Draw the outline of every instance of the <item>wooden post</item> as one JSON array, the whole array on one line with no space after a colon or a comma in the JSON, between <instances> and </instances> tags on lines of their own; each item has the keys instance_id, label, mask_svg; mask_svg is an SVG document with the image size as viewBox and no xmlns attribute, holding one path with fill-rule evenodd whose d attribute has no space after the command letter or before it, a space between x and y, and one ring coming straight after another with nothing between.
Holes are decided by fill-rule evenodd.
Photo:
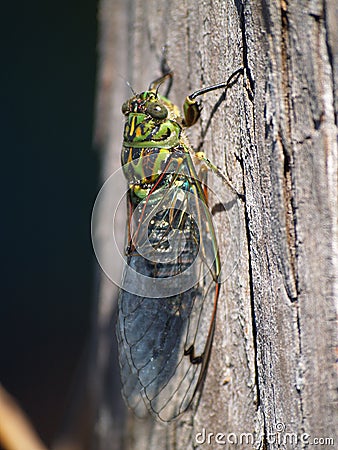
<instances>
[{"instance_id":1,"label":"wooden post","mask_svg":"<svg viewBox=\"0 0 338 450\"><path fill-rule=\"evenodd\" d=\"M98 143L103 150L103 172L105 177L119 165L122 136L121 103L131 95L125 80L138 92L145 90L153 79L160 75L160 59L165 46L168 63L174 73L174 84L171 99L180 106L186 95L202 87L226 80L236 69L243 67L246 73L225 93L217 91L204 96L201 123L191 130L190 137L195 148L202 142L205 153L228 174L236 188L244 193L245 201L234 198L225 185L220 190L228 202L226 210L214 214L225 275L221 291L216 330L209 368L200 405L196 413L187 413L178 421L166 427L151 421L141 422L128 415L123 433L115 433L121 426L104 414L107 404L117 401L106 392L101 398L95 448L158 449L189 449L209 438L212 448L217 448L217 438L226 449L243 440L241 448L286 448L307 448L314 438L333 438L336 444L337 412L334 408L336 377L335 367L337 276L338 271L337 214L337 162L338 10L334 0L287 1L225 0L187 2L180 0L101 0L99 14L101 30L97 130ZM114 294L106 282L101 284L100 311L104 311ZM113 340L115 329L108 327L109 340ZM107 318L112 310L107 306Z\"/></svg>"}]
</instances>

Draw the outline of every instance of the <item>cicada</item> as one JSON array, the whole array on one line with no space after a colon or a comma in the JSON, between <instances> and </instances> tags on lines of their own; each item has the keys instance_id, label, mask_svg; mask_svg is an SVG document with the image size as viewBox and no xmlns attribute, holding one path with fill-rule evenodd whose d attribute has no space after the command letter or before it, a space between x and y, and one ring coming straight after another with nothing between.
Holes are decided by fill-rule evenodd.
<instances>
[{"instance_id":1,"label":"cicada","mask_svg":"<svg viewBox=\"0 0 338 450\"><path fill-rule=\"evenodd\" d=\"M209 91L228 87L229 81L201 89L186 97L183 107L184 115L166 96L159 95L159 87L166 80L172 81L172 72L152 82L147 91L135 95L123 104L122 111L125 117L123 144L121 158L124 174L128 181L128 216L126 254L126 265L119 296L117 330L123 396L128 406L140 417L149 412L156 418L166 422L173 420L188 409L197 393L201 391L208 364L215 327L217 304L219 298L221 265L215 232L208 204L203 166L217 170L203 153L194 151L183 131L197 122L200 116L200 107L196 98Z\"/></svg>"}]
</instances>

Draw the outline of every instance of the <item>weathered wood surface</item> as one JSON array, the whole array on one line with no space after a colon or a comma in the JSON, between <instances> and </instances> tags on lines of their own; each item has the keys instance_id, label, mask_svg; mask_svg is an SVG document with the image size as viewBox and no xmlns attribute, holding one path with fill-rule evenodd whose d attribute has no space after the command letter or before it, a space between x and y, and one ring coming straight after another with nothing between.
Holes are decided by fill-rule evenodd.
<instances>
[{"instance_id":1,"label":"weathered wood surface","mask_svg":"<svg viewBox=\"0 0 338 450\"><path fill-rule=\"evenodd\" d=\"M206 448L218 448L214 435L222 433L223 448L233 448L227 438L239 440L241 433L253 433L255 444L244 444L241 448L283 448L277 439L298 438L298 445L288 444L284 448L307 448L305 433L312 438L337 438L335 350L336 343L337 255L337 154L338 14L336 1L227 1L101 0L99 14L101 29L97 133L97 141L103 150L103 178L107 177L118 166L123 124L119 106L131 95L124 79L138 92L146 89L151 81L159 75L162 50L166 46L168 62L175 76L171 99L180 106L186 95L201 87L225 80L240 66L247 72L227 92L224 101L219 102L223 92L216 91L203 97L202 122L191 130L190 136L195 147L203 141L203 149L212 160L227 171L237 189L245 194L245 201L236 199L226 187L217 188L228 206L225 211L214 214L225 278L221 292L213 350L201 402L196 413L188 413L180 420L166 427L152 421L142 422L128 416L123 433L113 411L107 414L107 405L117 400L109 397L110 389L103 395L94 449L188 449L197 447L196 434L203 431L214 434ZM113 289L106 281L101 284L99 324L107 331L112 312ZM103 361L108 355L107 344L115 336L112 328L99 350ZM114 380L119 367L114 367Z\"/></svg>"}]
</instances>

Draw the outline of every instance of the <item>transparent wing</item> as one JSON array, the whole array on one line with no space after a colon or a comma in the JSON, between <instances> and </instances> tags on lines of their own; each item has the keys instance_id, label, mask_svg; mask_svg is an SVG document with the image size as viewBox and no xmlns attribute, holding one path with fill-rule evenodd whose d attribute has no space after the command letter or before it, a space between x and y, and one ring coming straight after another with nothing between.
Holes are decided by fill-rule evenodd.
<instances>
[{"instance_id":1,"label":"transparent wing","mask_svg":"<svg viewBox=\"0 0 338 450\"><path fill-rule=\"evenodd\" d=\"M194 173L188 156L175 174L167 173L153 192L135 207L133 217L134 223L131 249L123 281L123 288L120 292L117 331L124 399L137 415L142 417L147 410L163 421L171 421L188 408L202 380L207 365L214 328L218 289L219 261L212 223L201 186Z\"/></svg>"}]
</instances>

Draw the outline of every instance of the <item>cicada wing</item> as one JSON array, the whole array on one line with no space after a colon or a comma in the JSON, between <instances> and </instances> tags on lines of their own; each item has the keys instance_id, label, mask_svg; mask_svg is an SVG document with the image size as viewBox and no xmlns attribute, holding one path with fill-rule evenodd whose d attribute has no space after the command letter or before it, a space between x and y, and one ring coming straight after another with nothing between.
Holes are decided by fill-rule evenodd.
<instances>
[{"instance_id":1,"label":"cicada wing","mask_svg":"<svg viewBox=\"0 0 338 450\"><path fill-rule=\"evenodd\" d=\"M205 298L197 294L194 288L175 297L154 299L146 298L136 298L125 291L121 292L118 332L121 371L124 397L127 403L139 417L143 417L145 413L144 405L152 414L157 415L162 421L170 421L186 410L190 404L200 381L208 358L207 341L212 338L209 334L212 313L205 303ZM133 308L135 299L138 304L138 309ZM198 349L202 350L199 354Z\"/></svg>"},{"instance_id":2,"label":"cicada wing","mask_svg":"<svg viewBox=\"0 0 338 450\"><path fill-rule=\"evenodd\" d=\"M126 403L134 412L140 418L144 417L149 413L140 394L142 387L139 381L138 374L133 365L128 358L130 358L128 344L126 344L125 339L121 334L121 325L119 320L117 326L117 337L119 348L119 360L122 384L122 393Z\"/></svg>"},{"instance_id":3,"label":"cicada wing","mask_svg":"<svg viewBox=\"0 0 338 450\"><path fill-rule=\"evenodd\" d=\"M210 346L214 329L214 322L211 322L212 311L205 304L205 298L193 289L184 293L183 297L187 295L193 297L190 315L180 329L181 335L177 342L176 348L177 354L175 360L174 356L171 363L177 364L171 371L165 374L170 376L164 384L164 378L156 395L152 398L153 392L149 392L147 388L144 391L144 396L149 403L151 410L157 414L162 421L169 421L175 418L188 409L199 388L204 376L210 353ZM201 348L201 352L197 351Z\"/></svg>"},{"instance_id":4,"label":"cicada wing","mask_svg":"<svg viewBox=\"0 0 338 450\"><path fill-rule=\"evenodd\" d=\"M218 293L218 277L219 263L210 214L204 201L195 203L190 210L188 205L192 195L202 197L202 189L197 180L182 176L182 171L175 180L171 177L164 192L159 188L139 206L139 212L143 219L149 218L147 232L138 229L138 247L129 256L127 269L119 299L118 337L123 390L123 394L127 402L138 415L143 415L140 399L152 414L164 421L173 420L188 408L202 379L207 364L214 327L214 322ZM167 292L160 287L156 292L156 284L167 280L172 280ZM128 292L128 288L139 281L139 295ZM149 288L154 289L151 296L143 284L148 282L145 277L149 277L153 282ZM167 295L171 286L176 289L175 295ZM139 280L130 275L130 271L139 275ZM198 214L193 214L192 209L198 209ZM177 185L183 187L178 193ZM187 276L180 276L186 272ZM146 255L152 256L149 260Z\"/></svg>"},{"instance_id":5,"label":"cicada wing","mask_svg":"<svg viewBox=\"0 0 338 450\"><path fill-rule=\"evenodd\" d=\"M119 339L120 359L124 398L138 416L144 416L139 407L140 398L152 414L159 415L162 420L169 421L179 414L184 410L180 404L176 404L174 397L181 390L179 397L183 397L187 388L181 386L184 382L180 368L184 359L190 360L184 354L184 330L187 326L187 320L185 316L188 308L182 306L182 301L187 302L187 298L171 297L172 298L155 299L143 298L137 309L129 308L121 308L119 323L120 334ZM126 292L120 300L126 305L132 300ZM170 405L170 412L163 411ZM129 309L129 314L125 310ZM183 402L179 398L179 403Z\"/></svg>"}]
</instances>

